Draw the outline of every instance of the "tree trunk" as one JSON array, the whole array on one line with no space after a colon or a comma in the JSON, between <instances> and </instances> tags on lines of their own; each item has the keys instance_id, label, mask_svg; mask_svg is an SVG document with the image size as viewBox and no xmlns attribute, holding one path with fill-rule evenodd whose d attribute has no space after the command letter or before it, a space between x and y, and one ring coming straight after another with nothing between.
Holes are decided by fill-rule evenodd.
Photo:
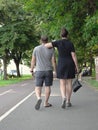
<instances>
[{"instance_id":1,"label":"tree trunk","mask_svg":"<svg viewBox=\"0 0 98 130\"><path fill-rule=\"evenodd\" d=\"M19 67L20 59L14 59L14 60L16 67L17 73L17 77L20 77L21 76L20 73Z\"/></svg>"},{"instance_id":2,"label":"tree trunk","mask_svg":"<svg viewBox=\"0 0 98 130\"><path fill-rule=\"evenodd\" d=\"M18 52L14 53L14 55L12 55L12 56L14 60L15 66L16 64L17 73L17 77L18 77L22 76L20 75L19 64L21 60L21 58L22 52L16 53Z\"/></svg>"},{"instance_id":3,"label":"tree trunk","mask_svg":"<svg viewBox=\"0 0 98 130\"><path fill-rule=\"evenodd\" d=\"M7 61L6 57L3 57L3 61L4 71L4 75L3 79L6 80L7 80Z\"/></svg>"},{"instance_id":4,"label":"tree trunk","mask_svg":"<svg viewBox=\"0 0 98 130\"><path fill-rule=\"evenodd\" d=\"M20 74L19 66L19 62L17 61L16 63L17 75L18 77L22 76Z\"/></svg>"},{"instance_id":5,"label":"tree trunk","mask_svg":"<svg viewBox=\"0 0 98 130\"><path fill-rule=\"evenodd\" d=\"M92 75L92 71L93 59L92 52L90 52L90 75Z\"/></svg>"}]
</instances>

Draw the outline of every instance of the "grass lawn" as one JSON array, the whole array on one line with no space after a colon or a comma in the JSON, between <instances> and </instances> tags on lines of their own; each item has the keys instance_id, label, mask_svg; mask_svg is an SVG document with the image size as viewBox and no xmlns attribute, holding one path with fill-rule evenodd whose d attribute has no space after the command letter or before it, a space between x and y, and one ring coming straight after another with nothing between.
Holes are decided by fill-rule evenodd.
<instances>
[{"instance_id":1,"label":"grass lawn","mask_svg":"<svg viewBox=\"0 0 98 130\"><path fill-rule=\"evenodd\" d=\"M87 81L92 87L96 87L98 90L98 81L94 80L96 79L90 79L92 80L87 80Z\"/></svg>"},{"instance_id":2,"label":"grass lawn","mask_svg":"<svg viewBox=\"0 0 98 130\"><path fill-rule=\"evenodd\" d=\"M98 82L95 78L95 76L91 77L83 77L83 81L84 80L92 87L94 87L98 89Z\"/></svg>"},{"instance_id":3,"label":"grass lawn","mask_svg":"<svg viewBox=\"0 0 98 130\"><path fill-rule=\"evenodd\" d=\"M27 79L31 79L33 77L30 75L27 75L23 76L19 78L10 78L7 80L2 80L1 78L0 83L0 87L3 86L4 86L17 83Z\"/></svg>"},{"instance_id":4,"label":"grass lawn","mask_svg":"<svg viewBox=\"0 0 98 130\"><path fill-rule=\"evenodd\" d=\"M87 81L89 85L98 89L98 82L95 78L95 70L92 71L92 75L89 79L89 77L84 77L84 78L86 81L86 83Z\"/></svg>"}]
</instances>

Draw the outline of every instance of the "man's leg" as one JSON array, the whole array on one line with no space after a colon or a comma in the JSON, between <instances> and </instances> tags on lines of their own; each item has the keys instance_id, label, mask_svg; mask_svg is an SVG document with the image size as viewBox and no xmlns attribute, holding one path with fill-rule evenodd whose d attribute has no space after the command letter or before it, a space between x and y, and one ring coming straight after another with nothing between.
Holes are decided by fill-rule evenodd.
<instances>
[{"instance_id":1,"label":"man's leg","mask_svg":"<svg viewBox=\"0 0 98 130\"><path fill-rule=\"evenodd\" d=\"M46 107L48 107L53 106L48 102L51 92L51 87L49 86L52 86L53 80L53 72L51 71L46 71L45 74L45 101L44 106Z\"/></svg>"},{"instance_id":2,"label":"man's leg","mask_svg":"<svg viewBox=\"0 0 98 130\"><path fill-rule=\"evenodd\" d=\"M42 101L41 96L42 87L35 87L35 91L37 99L37 104L36 102L35 109L38 110L39 110L40 106Z\"/></svg>"},{"instance_id":3,"label":"man's leg","mask_svg":"<svg viewBox=\"0 0 98 130\"><path fill-rule=\"evenodd\" d=\"M51 92L51 87L47 86L45 88L45 101L44 106L49 107L47 106L51 106L50 105L48 102Z\"/></svg>"},{"instance_id":4,"label":"man's leg","mask_svg":"<svg viewBox=\"0 0 98 130\"><path fill-rule=\"evenodd\" d=\"M41 97L42 87L35 87L35 91L37 99L41 99Z\"/></svg>"},{"instance_id":5,"label":"man's leg","mask_svg":"<svg viewBox=\"0 0 98 130\"><path fill-rule=\"evenodd\" d=\"M36 84L35 91L37 99L37 104L36 102L35 109L38 110L39 109L42 101L41 96L42 89L43 83L43 79L44 81L43 77L43 73L39 71L37 71L35 77Z\"/></svg>"}]
</instances>

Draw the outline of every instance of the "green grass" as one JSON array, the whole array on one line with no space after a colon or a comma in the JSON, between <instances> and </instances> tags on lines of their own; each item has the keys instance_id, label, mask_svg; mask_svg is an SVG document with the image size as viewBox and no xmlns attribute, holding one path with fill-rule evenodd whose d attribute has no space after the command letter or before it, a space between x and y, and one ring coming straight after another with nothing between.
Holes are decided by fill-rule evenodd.
<instances>
[{"instance_id":1,"label":"green grass","mask_svg":"<svg viewBox=\"0 0 98 130\"><path fill-rule=\"evenodd\" d=\"M94 79L90 79L92 80L87 80L88 83L93 87L94 87L98 88L98 81Z\"/></svg>"},{"instance_id":2,"label":"green grass","mask_svg":"<svg viewBox=\"0 0 98 130\"><path fill-rule=\"evenodd\" d=\"M10 78L7 80L0 80L0 87L3 86L4 86L17 83L23 81L27 79L31 79L33 77L30 75L24 75L26 76L22 76L18 78Z\"/></svg>"},{"instance_id":3,"label":"green grass","mask_svg":"<svg viewBox=\"0 0 98 130\"><path fill-rule=\"evenodd\" d=\"M95 78L96 73L94 69L92 70L92 74L91 78L85 77L86 82L88 82L90 86L94 87L98 89L98 82Z\"/></svg>"},{"instance_id":4,"label":"green grass","mask_svg":"<svg viewBox=\"0 0 98 130\"><path fill-rule=\"evenodd\" d=\"M7 80L0 80L0 87L3 86L4 86L17 83L23 81L27 79L31 79L33 77L30 75L26 75L24 76L23 76L19 78L10 78ZM92 79L88 79L87 77L86 81L90 84L90 86L94 87L98 89L98 81L95 81L97 80L90 78Z\"/></svg>"}]
</instances>

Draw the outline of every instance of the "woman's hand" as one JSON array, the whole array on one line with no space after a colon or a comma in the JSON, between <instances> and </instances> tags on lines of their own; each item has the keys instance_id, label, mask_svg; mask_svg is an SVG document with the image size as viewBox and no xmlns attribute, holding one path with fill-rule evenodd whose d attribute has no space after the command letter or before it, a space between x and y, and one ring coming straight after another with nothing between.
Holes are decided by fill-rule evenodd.
<instances>
[{"instance_id":1,"label":"woman's hand","mask_svg":"<svg viewBox=\"0 0 98 130\"><path fill-rule=\"evenodd\" d=\"M56 71L53 71L53 78L56 78L57 76L57 75Z\"/></svg>"}]
</instances>

